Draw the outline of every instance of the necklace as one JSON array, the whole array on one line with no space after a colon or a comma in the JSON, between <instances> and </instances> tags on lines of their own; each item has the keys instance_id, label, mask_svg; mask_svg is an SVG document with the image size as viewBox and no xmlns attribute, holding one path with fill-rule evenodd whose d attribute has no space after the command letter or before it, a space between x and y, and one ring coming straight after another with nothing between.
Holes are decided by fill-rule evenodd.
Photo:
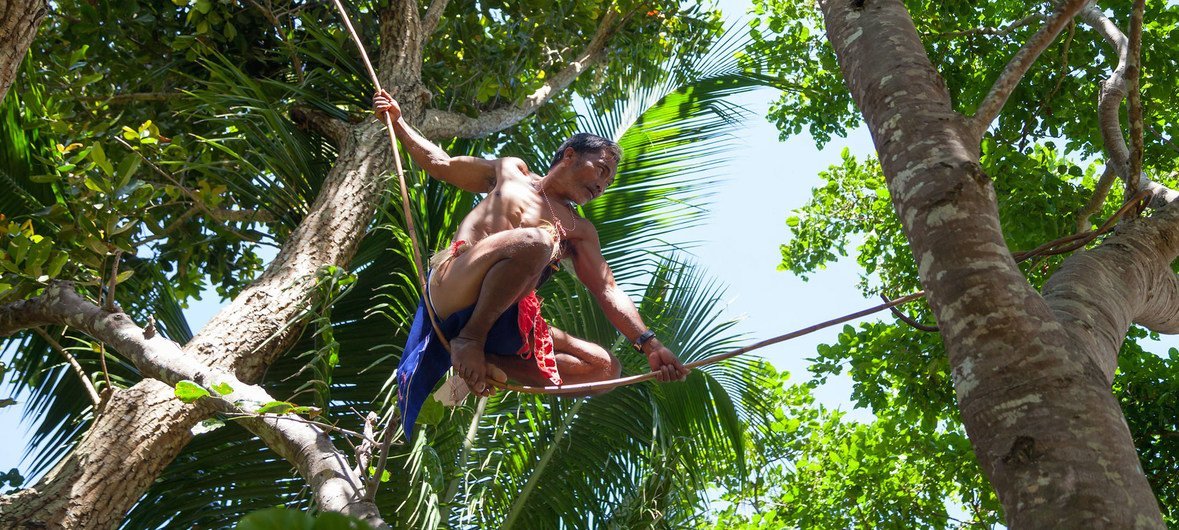
<instances>
[{"instance_id":1,"label":"necklace","mask_svg":"<svg viewBox=\"0 0 1179 530\"><path fill-rule=\"evenodd\" d=\"M540 193L552 216L559 235L563 238L567 237L567 232L564 228L559 218L556 214L542 186L538 181L535 187ZM567 205L573 213L570 230L574 230L576 227L577 221L576 223L577 216L571 205Z\"/></svg>"}]
</instances>

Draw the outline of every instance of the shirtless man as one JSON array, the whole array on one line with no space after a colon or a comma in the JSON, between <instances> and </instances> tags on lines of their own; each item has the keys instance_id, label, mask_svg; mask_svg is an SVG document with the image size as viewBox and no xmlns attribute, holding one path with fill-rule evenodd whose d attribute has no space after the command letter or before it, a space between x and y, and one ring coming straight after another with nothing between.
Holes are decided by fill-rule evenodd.
<instances>
[{"instance_id":1,"label":"shirtless man","mask_svg":"<svg viewBox=\"0 0 1179 530\"><path fill-rule=\"evenodd\" d=\"M373 96L377 113L389 112L396 135L415 162L431 176L468 191L488 194L461 222L450 249L433 259L427 296L446 335L453 334L449 361L474 393L487 396L495 391L488 383L487 353L494 354L491 361L513 379L531 385L582 383L617 378L621 372L620 362L603 347L570 335L556 328L549 328L556 371L546 371L538 347L518 355L492 343L515 333L517 313L526 311L541 276L548 273L558 259L570 258L575 272L611 322L646 358L660 381L684 380L689 370L645 326L633 302L616 284L610 268L603 258L595 226L575 212L573 204L583 204L602 194L614 179L621 152L616 143L587 133L573 136L558 150L545 176L536 175L518 158L485 159L466 156L452 157L416 132L401 118L399 106L385 91ZM523 338L523 342L543 342L543 329L533 329L533 336ZM421 328L418 335L424 340L432 332ZM416 341L411 330L410 345Z\"/></svg>"}]
</instances>

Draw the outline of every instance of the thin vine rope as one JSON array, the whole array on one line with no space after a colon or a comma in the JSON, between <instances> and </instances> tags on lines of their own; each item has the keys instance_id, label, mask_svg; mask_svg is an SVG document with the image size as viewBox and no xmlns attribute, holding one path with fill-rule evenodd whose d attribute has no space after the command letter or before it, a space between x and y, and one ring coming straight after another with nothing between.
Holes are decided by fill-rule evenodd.
<instances>
[{"instance_id":1,"label":"thin vine rope","mask_svg":"<svg viewBox=\"0 0 1179 530\"><path fill-rule=\"evenodd\" d=\"M736 349L685 364L686 368L695 368L716 363L759 349L910 302L926 296L924 291L917 292L871 307ZM561 395L606 390L655 379L659 372L650 372L642 374L597 382L555 386L538 386L516 385L488 378L488 383L501 389L530 394L544 394ZM409 206L409 199L393 124L389 114L384 113L385 123L393 154L405 218L420 289L424 296L427 291L417 234ZM1147 192L1141 192L1127 202L1099 230L1065 237L1048 243L1030 251L1014 254L1017 261L1022 261L1038 255L1050 255L1074 250L1087 243L1097 236L1111 229L1114 222L1124 214L1132 204L1140 204ZM355 30L340 0L333 0L360 54L371 80L378 91L382 89L362 42ZM425 306L433 328L445 349L450 352L449 342L442 333L430 304L426 302ZM1063 248L1056 247L1063 243L1073 243Z\"/></svg>"},{"instance_id":2,"label":"thin vine rope","mask_svg":"<svg viewBox=\"0 0 1179 530\"><path fill-rule=\"evenodd\" d=\"M391 118L388 113L384 113L384 120L393 155L405 220L411 245L411 251L416 269L416 275L421 291L424 297L427 291L426 281L423 275L425 271L418 242L417 232L412 217L407 188L402 167L399 148ZM340 0L332 0L341 16L343 21L359 51L364 64L373 84L378 92L383 90L363 44L354 28L348 15ZM438 325L436 316L430 303L424 304L433 327L438 337L445 348L450 351L449 341L445 337Z\"/></svg>"}]
</instances>

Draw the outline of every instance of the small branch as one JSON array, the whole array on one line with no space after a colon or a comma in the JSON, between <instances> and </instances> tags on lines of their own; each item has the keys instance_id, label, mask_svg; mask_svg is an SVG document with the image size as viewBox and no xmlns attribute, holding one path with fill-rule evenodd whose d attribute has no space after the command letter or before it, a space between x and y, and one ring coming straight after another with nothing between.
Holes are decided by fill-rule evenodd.
<instances>
[{"instance_id":1,"label":"small branch","mask_svg":"<svg viewBox=\"0 0 1179 530\"><path fill-rule=\"evenodd\" d=\"M921 323L910 317L893 305L889 305L889 309L896 317L912 327L921 331L928 332L938 332L939 328L936 326L929 326ZM887 305L893 301L881 292L880 297Z\"/></svg>"},{"instance_id":2,"label":"small branch","mask_svg":"<svg viewBox=\"0 0 1179 530\"><path fill-rule=\"evenodd\" d=\"M1135 0L1132 11L1128 52L1129 63L1125 74L1127 85L1128 98L1127 102L1131 144L1129 166L1129 175L1139 175L1143 174L1142 164L1144 147L1143 134L1143 120L1140 89L1141 63L1141 44L1143 19L1145 4L1145 0ZM1127 196L1133 195L1137 190L1139 183L1138 179L1127 180Z\"/></svg>"},{"instance_id":3,"label":"small branch","mask_svg":"<svg viewBox=\"0 0 1179 530\"><path fill-rule=\"evenodd\" d=\"M117 284L117 277L119 273L119 266L123 249L116 249L113 256L110 273L107 279L107 284L105 292L105 301L102 307L108 311L114 312L117 308L115 300L115 295Z\"/></svg>"},{"instance_id":4,"label":"small branch","mask_svg":"<svg viewBox=\"0 0 1179 530\"><path fill-rule=\"evenodd\" d=\"M76 98L80 101L85 102L100 102L115 105L131 103L167 101L183 97L185 94L178 92L147 92L145 93L136 93L118 94L110 96L84 96Z\"/></svg>"},{"instance_id":5,"label":"small branch","mask_svg":"<svg viewBox=\"0 0 1179 530\"><path fill-rule=\"evenodd\" d=\"M1004 36L1009 35L1017 29L1037 21L1046 20L1047 16L1037 13L1035 13L1001 28L978 28L967 30L936 33L928 33L925 35L941 39L977 35Z\"/></svg>"},{"instance_id":6,"label":"small branch","mask_svg":"<svg viewBox=\"0 0 1179 530\"><path fill-rule=\"evenodd\" d=\"M456 113L434 109L427 109L423 122L419 127L420 133L429 138L477 138L511 127L533 113L541 106L571 85L580 75L605 57L605 46L613 35L627 22L631 14L621 18L611 6L601 21L594 36L584 50L560 72L554 75L542 86L524 99L522 104L513 104L486 111L474 118Z\"/></svg>"},{"instance_id":7,"label":"small branch","mask_svg":"<svg viewBox=\"0 0 1179 530\"><path fill-rule=\"evenodd\" d=\"M422 37L421 47L425 47L436 28L448 3L448 0L432 0L422 21L421 33Z\"/></svg>"},{"instance_id":8,"label":"small branch","mask_svg":"<svg viewBox=\"0 0 1179 530\"><path fill-rule=\"evenodd\" d=\"M263 222L273 222L272 216L268 213L260 211L234 210L220 208L214 209L204 204L199 195L196 191L182 185L178 179L157 165L121 138L116 136L115 140L137 156L157 173L162 176L172 185L188 196L195 206L205 213L208 218L218 223L225 229L242 240L255 241L256 238L248 237L226 224L226 222L245 220ZM272 219L270 221L264 220L268 218ZM253 216L246 215L247 212Z\"/></svg>"},{"instance_id":9,"label":"small branch","mask_svg":"<svg viewBox=\"0 0 1179 530\"><path fill-rule=\"evenodd\" d=\"M980 139L990 125L998 115L1012 92L1042 52L1049 46L1059 33L1078 12L1087 4L1089 0L1067 0L1056 9L1041 29L1027 41L1009 62L968 123L975 138Z\"/></svg>"},{"instance_id":10,"label":"small branch","mask_svg":"<svg viewBox=\"0 0 1179 530\"><path fill-rule=\"evenodd\" d=\"M1093 195L1081 210L1079 211L1076 226L1076 234L1080 234L1091 230L1091 219L1093 215L1099 211L1107 196L1117 175L1112 164L1107 164L1095 188Z\"/></svg>"},{"instance_id":11,"label":"small branch","mask_svg":"<svg viewBox=\"0 0 1179 530\"><path fill-rule=\"evenodd\" d=\"M35 327L31 329L48 343L52 349L56 351L65 358L81 381L96 410L101 405L101 399L92 382L74 356L68 352L65 348L41 327Z\"/></svg>"},{"instance_id":12,"label":"small branch","mask_svg":"<svg viewBox=\"0 0 1179 530\"><path fill-rule=\"evenodd\" d=\"M1128 93L1126 74L1130 60L1129 55L1130 48L1129 39L1096 5L1090 5L1080 12L1080 18L1093 29L1113 48L1118 58L1118 64L1109 77L1102 83L1098 106L1099 126L1110 164L1126 183L1136 179L1138 189L1151 190L1152 198L1148 206L1158 208L1179 200L1179 193L1149 179L1141 173L1135 175L1130 172L1131 155L1123 134L1120 121L1120 114L1121 103Z\"/></svg>"},{"instance_id":13,"label":"small branch","mask_svg":"<svg viewBox=\"0 0 1179 530\"><path fill-rule=\"evenodd\" d=\"M347 123L324 112L307 106L298 105L291 109L291 118L295 123L319 134L328 139L337 149L342 148L349 137L349 127Z\"/></svg>"},{"instance_id":14,"label":"small branch","mask_svg":"<svg viewBox=\"0 0 1179 530\"><path fill-rule=\"evenodd\" d=\"M375 502L376 494L379 488L380 480L386 468L389 450L392 444L393 436L399 422L391 415L383 431L379 445L380 451L373 475L369 478L368 482L370 487L367 489L365 499L371 502Z\"/></svg>"},{"instance_id":15,"label":"small branch","mask_svg":"<svg viewBox=\"0 0 1179 530\"><path fill-rule=\"evenodd\" d=\"M304 69L295 47L283 34L282 24L272 10L269 1L267 1L267 6L263 6L255 0L249 0L249 3L254 6L271 22L284 46L292 63L292 67L299 83L303 83L305 79L303 71Z\"/></svg>"}]
</instances>

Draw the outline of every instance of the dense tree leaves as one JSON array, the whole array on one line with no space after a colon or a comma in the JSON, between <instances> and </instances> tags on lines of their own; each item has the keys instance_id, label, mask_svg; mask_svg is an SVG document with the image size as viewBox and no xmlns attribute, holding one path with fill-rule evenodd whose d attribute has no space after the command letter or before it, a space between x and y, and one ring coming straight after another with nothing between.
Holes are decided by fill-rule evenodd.
<instances>
[{"instance_id":1,"label":"dense tree leaves","mask_svg":"<svg viewBox=\"0 0 1179 530\"><path fill-rule=\"evenodd\" d=\"M968 521L956 521L947 513L915 511L884 520L875 497L854 497L836 487L791 506L798 489L769 496L784 505L768 513L776 520L811 521L822 526L952 526L999 521L998 507L962 436L945 350L936 334L920 332L895 319L845 328L835 344L820 346L812 370L818 381L846 372L853 381L852 401L876 415L874 423L850 424L833 419L829 430L840 432L861 455L875 449L913 461L912 446L878 447L871 433L897 427L918 440L917 459L936 458L957 463L954 477L929 471L918 488L931 488L972 516ZM982 142L980 163L996 189L1004 238L1013 251L1024 250L1105 222L1121 202L1119 185L1088 221L1079 217L1105 166L1096 110L1097 91L1116 65L1116 55L1093 29L1079 21L1069 25L1029 71ZM866 295L884 294L894 297L918 289L917 266L904 238L877 161L856 159L845 152L842 162L823 173L810 201L787 218L791 238L782 247L782 269L807 277L833 261L851 254L861 266L860 288ZM821 146L861 122L824 33L820 15L809 2L766 0L757 2L749 64L775 79L784 94L770 111L784 137L807 130ZM929 56L949 91L955 110L970 116L1012 55L1042 24L1052 5L1048 2L937 3L905 1ZM1169 399L1173 376L1172 359L1141 350L1145 332L1135 328L1122 349L1114 390L1121 400L1143 463L1170 525L1179 501L1168 478L1174 474L1173 417L1156 402ZM1170 101L1176 91L1169 75L1175 53L1167 44L1179 17L1179 8L1164 1L1148 2L1143 39L1143 103L1147 127L1144 166L1149 177L1173 184L1176 151L1170 140L1176 122ZM820 467L847 470L840 460L849 452L822 445L827 451L801 457L778 477L789 484L806 480L810 458L823 462ZM1055 256L1027 261L1022 267L1032 285L1040 288L1064 258ZM1119 27L1128 28L1129 3L1102 5ZM935 324L924 303L901 308L920 322ZM898 478L894 469L877 469L866 482L885 484ZM831 507L822 514L833 518L819 524L810 506L817 503ZM959 437L948 453L932 449L952 436ZM767 523L766 512L741 521Z\"/></svg>"}]
</instances>

